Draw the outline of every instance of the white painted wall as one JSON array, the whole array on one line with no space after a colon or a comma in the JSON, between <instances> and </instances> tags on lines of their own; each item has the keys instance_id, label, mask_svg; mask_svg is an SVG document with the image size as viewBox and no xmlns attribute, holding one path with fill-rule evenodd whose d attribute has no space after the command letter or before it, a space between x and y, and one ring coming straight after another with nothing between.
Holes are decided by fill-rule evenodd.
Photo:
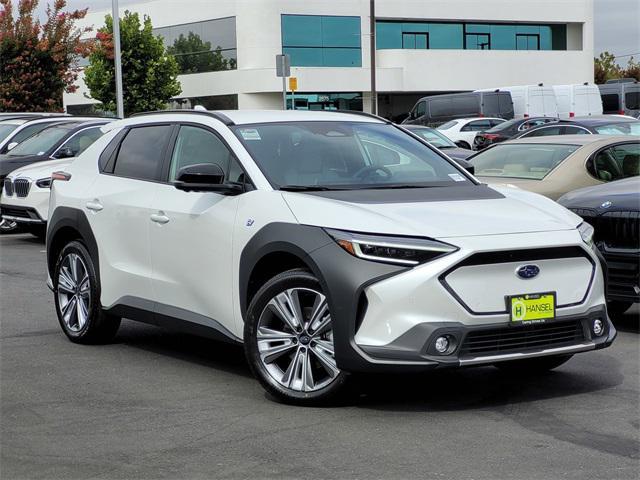
<instances>
[{"instance_id":1,"label":"white painted wall","mask_svg":"<svg viewBox=\"0 0 640 480\"><path fill-rule=\"evenodd\" d=\"M383 92L411 92L471 90L499 85L512 85L537 83L554 84L593 82L593 0L376 0L378 19L396 19L537 22L568 23L568 51L378 50L377 55L378 91ZM299 91L318 92L364 92L370 89L369 0L143 0L125 8L150 15L154 28L231 16L236 16L238 71L212 72L179 76L183 91L180 97L238 94L239 108L280 108L281 81L275 75L275 55L281 53L280 14L352 15L361 17L362 46L362 68L292 68L292 75L298 76ZM81 80L79 92L63 96L66 105L89 103L83 94L86 90ZM85 25L102 26L105 12L91 12L84 21Z\"/></svg>"}]
</instances>

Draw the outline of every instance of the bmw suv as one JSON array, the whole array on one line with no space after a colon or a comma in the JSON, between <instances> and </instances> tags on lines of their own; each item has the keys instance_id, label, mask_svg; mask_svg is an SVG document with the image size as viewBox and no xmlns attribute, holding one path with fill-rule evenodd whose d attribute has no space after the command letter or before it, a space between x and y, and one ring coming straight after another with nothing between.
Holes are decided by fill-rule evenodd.
<instances>
[{"instance_id":1,"label":"bmw suv","mask_svg":"<svg viewBox=\"0 0 640 480\"><path fill-rule=\"evenodd\" d=\"M338 396L354 372L410 371L489 364L523 373L556 368L577 353L610 346L616 334L606 312L602 260L592 244L593 229L579 217L546 198L522 190L483 185L449 158L405 129L373 116L334 112L192 111L148 114L103 125L105 134L63 171L53 173L47 240L48 274L59 322L72 343L101 343L114 338L122 317L243 344L250 368L266 390L279 400L302 405L324 403Z\"/></svg>"}]
</instances>

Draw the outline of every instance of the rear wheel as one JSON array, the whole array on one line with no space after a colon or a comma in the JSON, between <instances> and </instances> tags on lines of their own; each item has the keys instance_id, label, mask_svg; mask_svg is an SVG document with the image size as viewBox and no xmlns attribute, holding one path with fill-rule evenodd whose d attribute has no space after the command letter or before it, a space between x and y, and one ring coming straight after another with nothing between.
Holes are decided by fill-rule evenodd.
<instances>
[{"instance_id":1,"label":"rear wheel","mask_svg":"<svg viewBox=\"0 0 640 480\"><path fill-rule=\"evenodd\" d=\"M248 309L245 327L245 352L250 366L254 374L266 390L280 400L290 404L307 405L326 403L337 398L343 389L347 375L337 368L334 353L332 321L326 297L323 293L319 281L309 272L302 270L292 270L280 274L271 279L257 292Z\"/></svg>"},{"instance_id":2,"label":"rear wheel","mask_svg":"<svg viewBox=\"0 0 640 480\"><path fill-rule=\"evenodd\" d=\"M507 372L517 374L533 374L542 373L558 367L567 362L573 355L557 355L555 356L550 356L526 359L501 362L494 364L495 367Z\"/></svg>"},{"instance_id":3,"label":"rear wheel","mask_svg":"<svg viewBox=\"0 0 640 480\"><path fill-rule=\"evenodd\" d=\"M55 267L53 280L55 304L59 322L64 332L72 342L85 344L96 343L104 343L112 340L117 332L121 319L103 312L100 303L100 290L98 280L92 260L85 246L80 241L72 241L64 247L60 253Z\"/></svg>"}]
</instances>

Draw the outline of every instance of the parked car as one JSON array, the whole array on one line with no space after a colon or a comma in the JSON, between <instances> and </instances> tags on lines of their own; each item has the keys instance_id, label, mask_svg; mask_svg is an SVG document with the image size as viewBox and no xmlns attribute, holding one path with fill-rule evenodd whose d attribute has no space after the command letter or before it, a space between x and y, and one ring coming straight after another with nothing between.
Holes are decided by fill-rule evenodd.
<instances>
[{"instance_id":1,"label":"parked car","mask_svg":"<svg viewBox=\"0 0 640 480\"><path fill-rule=\"evenodd\" d=\"M474 142L475 137L478 133L483 132L505 122L505 120L498 118L464 118L450 121L438 127L438 130L445 135L457 145L462 148L470 150Z\"/></svg>"},{"instance_id":2,"label":"parked car","mask_svg":"<svg viewBox=\"0 0 640 480\"><path fill-rule=\"evenodd\" d=\"M634 303L640 302L640 177L634 177L600 185L579 189L564 195L557 202L568 208L594 227L594 242L606 260L608 268L607 283L607 304L609 312L613 314L623 313Z\"/></svg>"},{"instance_id":3,"label":"parked car","mask_svg":"<svg viewBox=\"0 0 640 480\"><path fill-rule=\"evenodd\" d=\"M593 135L566 135L512 140L491 146L468 159L475 168L475 174L479 179L488 183L507 183L523 189L541 194L555 200L566 193L576 189L639 175L640 137Z\"/></svg>"},{"instance_id":4,"label":"parked car","mask_svg":"<svg viewBox=\"0 0 640 480\"><path fill-rule=\"evenodd\" d=\"M513 137L514 139L523 138L529 138L541 136L572 135L589 134L612 135L640 135L640 122L632 118L615 115L604 115L600 116L583 118L577 118L573 120L562 120L553 124L540 126L518 134Z\"/></svg>"},{"instance_id":5,"label":"parked car","mask_svg":"<svg viewBox=\"0 0 640 480\"><path fill-rule=\"evenodd\" d=\"M554 85L553 90L556 96L558 108L558 116L563 119L568 119L578 117L598 116L603 114L603 106L600 91L597 85L585 83L586 84L558 85Z\"/></svg>"},{"instance_id":6,"label":"parked car","mask_svg":"<svg viewBox=\"0 0 640 480\"><path fill-rule=\"evenodd\" d=\"M454 119L462 119L472 117L495 117L503 119L513 119L513 104L509 92L486 91L488 92L472 92L453 94L436 95L422 98L418 100L407 118L403 120L402 124L415 124L427 126L437 126Z\"/></svg>"},{"instance_id":7,"label":"parked car","mask_svg":"<svg viewBox=\"0 0 640 480\"><path fill-rule=\"evenodd\" d=\"M608 114L615 114L628 115L636 118L640 118L640 82L631 78L629 82L609 83L598 85L600 91L603 107L603 113Z\"/></svg>"},{"instance_id":8,"label":"parked car","mask_svg":"<svg viewBox=\"0 0 640 480\"><path fill-rule=\"evenodd\" d=\"M69 117L57 116L48 116L46 117L28 117L16 118L9 120L0 121L0 155L5 154L11 149L23 141L47 127L56 123L67 121L78 121Z\"/></svg>"},{"instance_id":9,"label":"parked car","mask_svg":"<svg viewBox=\"0 0 640 480\"><path fill-rule=\"evenodd\" d=\"M63 158L65 159L43 161L20 168L10 173L4 180L0 206L0 215L5 222L14 224L18 227L40 238L44 238L46 231L46 225L48 217L49 200L52 174L56 171L63 169L72 162L74 158Z\"/></svg>"},{"instance_id":10,"label":"parked car","mask_svg":"<svg viewBox=\"0 0 640 480\"><path fill-rule=\"evenodd\" d=\"M576 353L610 346L617 332L605 313L603 268L591 245L592 228L560 205L522 190L486 187L438 150L391 123L366 115L305 111L247 111L160 113L114 122L104 127L107 133L63 171L53 175L46 250L49 279L61 328L72 342L87 343L110 340L117 332L121 317L179 328L243 344L250 368L267 391L283 401L305 405L329 401L341 392L351 372L426 370L442 366L494 365L524 373L556 368Z\"/></svg>"},{"instance_id":11,"label":"parked car","mask_svg":"<svg viewBox=\"0 0 640 480\"><path fill-rule=\"evenodd\" d=\"M22 179L16 179L19 185L13 185L13 177L6 178L13 170L35 163L55 159L71 158L80 154L98 138L103 134L99 128L109 120L102 119L90 121L70 121L56 122L48 126L13 148L6 155L0 155L0 181L3 185L2 196L0 200L0 206L5 203L5 197L11 196L10 193L17 198L22 197L28 193L30 185ZM13 217L20 216L25 220L33 218L25 207L12 205L12 214L7 213L7 218L4 218L4 209L2 209L2 219L0 223L0 233L11 233L19 226ZM20 208L23 212L19 215L15 208Z\"/></svg>"},{"instance_id":12,"label":"parked car","mask_svg":"<svg viewBox=\"0 0 640 480\"><path fill-rule=\"evenodd\" d=\"M480 91L493 91L506 92L510 93L513 104L513 115L511 118L518 119L536 117L545 117L558 118L558 111L557 100L553 88L542 84L532 85L509 86L493 89L477 90Z\"/></svg>"},{"instance_id":13,"label":"parked car","mask_svg":"<svg viewBox=\"0 0 640 480\"><path fill-rule=\"evenodd\" d=\"M473 168L470 163L465 160L475 153L471 150L458 147L455 143L435 128L413 125L402 125L409 130L445 153L448 156L458 162L461 166L469 171Z\"/></svg>"},{"instance_id":14,"label":"parked car","mask_svg":"<svg viewBox=\"0 0 640 480\"><path fill-rule=\"evenodd\" d=\"M558 118L546 117L534 117L530 118L513 119L499 124L483 132L479 132L474 139L473 146L473 150L481 150L493 144L502 142L511 138L521 132L527 131L530 129L553 122L557 122Z\"/></svg>"}]
</instances>

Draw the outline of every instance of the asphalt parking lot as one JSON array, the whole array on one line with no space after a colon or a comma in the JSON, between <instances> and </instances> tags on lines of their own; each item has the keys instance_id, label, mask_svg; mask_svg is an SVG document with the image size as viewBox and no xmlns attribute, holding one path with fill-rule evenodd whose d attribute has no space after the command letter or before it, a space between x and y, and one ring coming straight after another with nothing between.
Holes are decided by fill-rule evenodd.
<instances>
[{"instance_id":1,"label":"asphalt parking lot","mask_svg":"<svg viewBox=\"0 0 640 480\"><path fill-rule=\"evenodd\" d=\"M28 235L0 236L0 351L1 445L0 478L28 478L273 478L596 479L637 479L640 466L639 310L637 306L616 321L620 336L610 349L578 355L554 372L534 378L511 377L491 367L396 377L361 378L354 398L344 406L328 408L295 408L274 403L252 377L239 348L125 321L114 344L103 346L82 346L69 343L57 325L52 296L45 284L44 244Z\"/></svg>"}]
</instances>

